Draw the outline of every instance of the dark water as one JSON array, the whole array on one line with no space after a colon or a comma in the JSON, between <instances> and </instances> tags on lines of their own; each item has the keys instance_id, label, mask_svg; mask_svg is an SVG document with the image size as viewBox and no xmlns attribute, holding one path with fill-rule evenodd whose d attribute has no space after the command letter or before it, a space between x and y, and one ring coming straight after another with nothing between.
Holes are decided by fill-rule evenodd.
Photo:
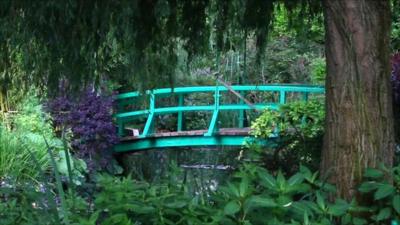
<instances>
[{"instance_id":1,"label":"dark water","mask_svg":"<svg viewBox=\"0 0 400 225\"><path fill-rule=\"evenodd\" d=\"M198 193L204 191L215 189L219 184L224 182L231 174L238 165L238 159L241 149L240 147L198 147L196 148L175 148L152 150L126 154L119 156L119 160L124 168L126 175L131 175L134 179L145 180L151 183L156 182L161 182L166 179L173 179L177 182L185 183L193 193Z\"/></svg>"}]
</instances>

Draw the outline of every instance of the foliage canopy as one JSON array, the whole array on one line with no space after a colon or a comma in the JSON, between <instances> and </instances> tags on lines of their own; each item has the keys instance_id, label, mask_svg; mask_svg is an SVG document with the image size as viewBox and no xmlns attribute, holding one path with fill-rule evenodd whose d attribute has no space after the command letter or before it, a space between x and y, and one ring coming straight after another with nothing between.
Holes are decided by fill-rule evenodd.
<instances>
[{"instance_id":1,"label":"foliage canopy","mask_svg":"<svg viewBox=\"0 0 400 225\"><path fill-rule=\"evenodd\" d=\"M186 49L189 60L196 54L204 54L210 50L224 51L230 46L240 47L245 37L251 35L256 38L256 44L259 49L264 49L274 16L274 10L284 7L294 18L290 24L296 27L309 24L309 15L321 17L320 8L320 1L304 0L293 1L287 0L236 0L232 1L212 0L183 1L173 0L130 0L108 1L91 0L85 1L72 0L66 1L18 1L6 0L0 2L0 21L2 25L0 32L0 88L3 94L11 85L28 89L29 84L33 83L43 88L48 86L50 90L57 89L60 79L66 79L74 86L85 84L99 84L101 80L107 79L132 84L139 80L147 89L154 85L154 77L169 80L172 85L179 49Z\"/></svg>"}]
</instances>

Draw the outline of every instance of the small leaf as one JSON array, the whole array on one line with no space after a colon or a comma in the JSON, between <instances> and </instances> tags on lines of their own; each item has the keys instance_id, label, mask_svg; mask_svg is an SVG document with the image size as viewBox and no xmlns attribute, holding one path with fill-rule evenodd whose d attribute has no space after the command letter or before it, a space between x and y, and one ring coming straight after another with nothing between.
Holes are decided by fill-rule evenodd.
<instances>
[{"instance_id":1,"label":"small leaf","mask_svg":"<svg viewBox=\"0 0 400 225\"><path fill-rule=\"evenodd\" d=\"M227 204L224 209L224 213L227 215L233 215L238 212L239 212L240 208L240 206L237 201L231 201L228 203Z\"/></svg>"},{"instance_id":2,"label":"small leaf","mask_svg":"<svg viewBox=\"0 0 400 225\"><path fill-rule=\"evenodd\" d=\"M387 219L391 216L391 209L389 208L384 208L380 210L377 216L377 221L379 221Z\"/></svg>"},{"instance_id":3,"label":"small leaf","mask_svg":"<svg viewBox=\"0 0 400 225\"><path fill-rule=\"evenodd\" d=\"M374 195L374 199L377 200L384 198L394 193L395 189L394 187L388 184L382 184L375 193Z\"/></svg>"}]
</instances>

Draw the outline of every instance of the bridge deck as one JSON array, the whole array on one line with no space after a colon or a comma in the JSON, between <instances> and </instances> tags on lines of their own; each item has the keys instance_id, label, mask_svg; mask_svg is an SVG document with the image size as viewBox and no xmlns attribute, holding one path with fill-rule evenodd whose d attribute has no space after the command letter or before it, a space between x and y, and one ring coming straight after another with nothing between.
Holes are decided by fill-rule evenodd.
<instances>
[{"instance_id":1,"label":"bridge deck","mask_svg":"<svg viewBox=\"0 0 400 225\"><path fill-rule=\"evenodd\" d=\"M207 132L209 130L191 130L187 131L179 131L165 132L149 134L146 138L172 137L195 136L204 136ZM219 136L246 136L250 135L250 130L249 126L244 128L222 128L217 131L214 135ZM137 136L127 136L120 139L123 142L130 141L134 141L139 139L143 139L145 137Z\"/></svg>"}]
</instances>

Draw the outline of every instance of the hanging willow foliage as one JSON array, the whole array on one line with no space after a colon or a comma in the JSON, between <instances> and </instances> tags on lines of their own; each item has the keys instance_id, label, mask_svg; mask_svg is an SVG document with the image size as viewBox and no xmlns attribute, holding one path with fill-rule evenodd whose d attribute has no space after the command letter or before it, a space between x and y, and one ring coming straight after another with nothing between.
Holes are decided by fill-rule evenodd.
<instances>
[{"instance_id":1,"label":"hanging willow foliage","mask_svg":"<svg viewBox=\"0 0 400 225\"><path fill-rule=\"evenodd\" d=\"M245 31L255 35L259 49L264 50L273 15L274 4L283 4L290 9L298 8L299 5L308 4L301 12L310 13L316 11L315 5L319 5L321 1L303 0L234 0L230 1L220 0L117 0L113 1L99 0L53 0L41 1L19 0L1 0L0 5L0 84L0 90L2 94L12 87L16 87L20 90L26 90L32 84L51 92L57 91L60 80L67 80L72 88L90 84L97 84L105 78L128 85L140 83L142 87L136 85L136 88L149 88L157 86L159 80L168 80L172 85L176 67L178 47L182 47L187 51L189 59L195 55L207 53L213 47L221 51L227 50L226 46L238 45L238 41Z\"/></svg>"}]
</instances>

